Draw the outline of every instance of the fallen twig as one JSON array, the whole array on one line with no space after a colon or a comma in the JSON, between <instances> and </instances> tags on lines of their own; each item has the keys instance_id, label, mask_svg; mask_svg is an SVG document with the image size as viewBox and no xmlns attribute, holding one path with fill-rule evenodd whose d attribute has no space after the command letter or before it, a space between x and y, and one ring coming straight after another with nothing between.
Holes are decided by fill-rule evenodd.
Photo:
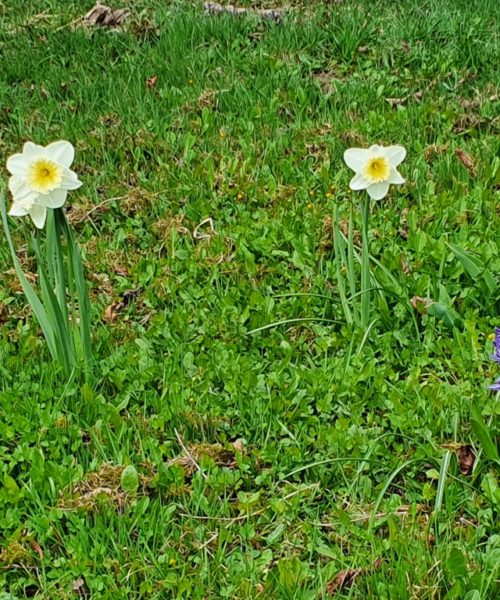
<instances>
[{"instance_id":1,"label":"fallen twig","mask_svg":"<svg viewBox=\"0 0 500 600\"><path fill-rule=\"evenodd\" d=\"M180 446L183 450L192 463L198 470L200 472L204 479L207 479L207 476L201 468L200 466L192 454L185 445L180 435L177 430L174 427L174 431Z\"/></svg>"}]
</instances>

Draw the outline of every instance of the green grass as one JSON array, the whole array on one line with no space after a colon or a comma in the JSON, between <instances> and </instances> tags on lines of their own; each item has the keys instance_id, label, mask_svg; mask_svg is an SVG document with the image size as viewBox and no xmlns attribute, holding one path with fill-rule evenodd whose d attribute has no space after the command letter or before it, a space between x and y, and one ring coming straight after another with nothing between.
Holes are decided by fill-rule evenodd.
<instances>
[{"instance_id":1,"label":"green grass","mask_svg":"<svg viewBox=\"0 0 500 600\"><path fill-rule=\"evenodd\" d=\"M74 167L85 185L69 198L68 213L84 255L91 296L96 386L67 382L54 365L16 279L5 238L0 243L0 598L53 599L214 598L491 599L498 597L500 543L498 471L471 428L471 403L478 407L497 436L499 403L486 388L500 373L488 356L500 306L498 287L492 291L481 276L471 276L447 244L454 244L473 254L499 284L499 187L500 183L499 28L495 1L413 0L303 4L279 25L250 18L206 18L199 2L129 1L135 16L122 31L91 30L72 25L94 2L11 0L0 8L0 146L4 159L29 139L44 144L60 138L72 141L77 151ZM337 287L331 217L337 208L345 224L353 210L355 234L361 229L360 196L347 190L351 174L341 159L345 148L374 143L405 145L409 153L400 170L408 182L372 207L370 226L373 281L380 287L371 304L376 321L369 332L346 325ZM11 220L11 229L26 271L34 272L28 220ZM455 317L454 326L440 315L420 314L409 301L418 295L442 303ZM134 465L141 479L126 495L119 479L126 465ZM472 474L461 473L465 455L477 454ZM474 172L462 164L457 149L473 158ZM339 588L337 574L356 569Z\"/></svg>"}]
</instances>

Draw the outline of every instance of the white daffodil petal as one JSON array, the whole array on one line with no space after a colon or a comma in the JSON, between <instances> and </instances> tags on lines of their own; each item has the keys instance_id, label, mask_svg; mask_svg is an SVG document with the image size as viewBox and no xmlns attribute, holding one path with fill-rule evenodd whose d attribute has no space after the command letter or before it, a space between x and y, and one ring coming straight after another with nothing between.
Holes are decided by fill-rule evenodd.
<instances>
[{"instance_id":1,"label":"white daffodil petal","mask_svg":"<svg viewBox=\"0 0 500 600\"><path fill-rule=\"evenodd\" d=\"M45 155L52 160L66 168L70 167L74 159L75 151L73 146L69 141L61 140L52 143L45 147Z\"/></svg>"},{"instance_id":2,"label":"white daffodil petal","mask_svg":"<svg viewBox=\"0 0 500 600\"><path fill-rule=\"evenodd\" d=\"M396 145L397 146L390 146L383 149L385 157L389 160L391 167L396 167L403 161L406 156L406 150L404 147Z\"/></svg>"},{"instance_id":3,"label":"white daffodil petal","mask_svg":"<svg viewBox=\"0 0 500 600\"><path fill-rule=\"evenodd\" d=\"M387 178L387 182L390 184L397 184L399 185L405 183L405 180L401 175L395 168L391 168L390 174L388 180Z\"/></svg>"},{"instance_id":4,"label":"white daffodil petal","mask_svg":"<svg viewBox=\"0 0 500 600\"><path fill-rule=\"evenodd\" d=\"M66 189L56 189L45 195L40 195L37 200L37 204L44 207L53 209L62 207L66 201L67 193L68 193Z\"/></svg>"},{"instance_id":5,"label":"white daffodil petal","mask_svg":"<svg viewBox=\"0 0 500 600\"><path fill-rule=\"evenodd\" d=\"M23 147L23 155L28 162L41 157L44 155L44 147L37 145L32 142L26 142Z\"/></svg>"},{"instance_id":6,"label":"white daffodil petal","mask_svg":"<svg viewBox=\"0 0 500 600\"><path fill-rule=\"evenodd\" d=\"M27 208L26 208L22 205L14 202L11 207L8 213L8 214L12 216L19 217L26 216L29 212Z\"/></svg>"},{"instance_id":7,"label":"white daffodil petal","mask_svg":"<svg viewBox=\"0 0 500 600\"><path fill-rule=\"evenodd\" d=\"M9 190L13 196L19 195L23 195L25 189L29 190L25 184L24 180L15 176L9 177L8 186Z\"/></svg>"},{"instance_id":8,"label":"white daffodil petal","mask_svg":"<svg viewBox=\"0 0 500 600\"><path fill-rule=\"evenodd\" d=\"M388 192L389 188L389 182L380 182L371 185L367 188L367 192L373 200L379 200L385 197Z\"/></svg>"},{"instance_id":9,"label":"white daffodil petal","mask_svg":"<svg viewBox=\"0 0 500 600\"><path fill-rule=\"evenodd\" d=\"M29 210L29 214L33 222L38 229L43 229L46 219L47 211L47 207L36 204Z\"/></svg>"},{"instance_id":10,"label":"white daffodil petal","mask_svg":"<svg viewBox=\"0 0 500 600\"><path fill-rule=\"evenodd\" d=\"M7 170L13 175L19 177L24 177L27 171L29 163L23 154L18 153L11 156L7 159L6 166Z\"/></svg>"},{"instance_id":11,"label":"white daffodil petal","mask_svg":"<svg viewBox=\"0 0 500 600\"><path fill-rule=\"evenodd\" d=\"M367 188L371 185L369 181L365 179L363 175L359 173L357 173L351 180L349 186L351 190L362 190Z\"/></svg>"},{"instance_id":12,"label":"white daffodil petal","mask_svg":"<svg viewBox=\"0 0 500 600\"><path fill-rule=\"evenodd\" d=\"M9 190L13 197L14 202L27 201L33 201L38 197L38 193L31 190L26 183L25 180L17 177L10 177L8 184Z\"/></svg>"},{"instance_id":13,"label":"white daffodil petal","mask_svg":"<svg viewBox=\"0 0 500 600\"><path fill-rule=\"evenodd\" d=\"M367 157L370 158L374 156L379 156L383 151L383 147L380 146L376 144L373 144L375 145L370 146L367 151Z\"/></svg>"},{"instance_id":14,"label":"white daffodil petal","mask_svg":"<svg viewBox=\"0 0 500 600\"><path fill-rule=\"evenodd\" d=\"M81 187L82 183L74 172L70 170L65 168L63 171L63 178L61 184L61 188L67 190L72 190L77 189Z\"/></svg>"},{"instance_id":15,"label":"white daffodil petal","mask_svg":"<svg viewBox=\"0 0 500 600\"><path fill-rule=\"evenodd\" d=\"M368 150L359 148L353 148L345 151L344 154L344 160L348 167L357 172L361 171L364 167L367 160L369 156Z\"/></svg>"}]
</instances>

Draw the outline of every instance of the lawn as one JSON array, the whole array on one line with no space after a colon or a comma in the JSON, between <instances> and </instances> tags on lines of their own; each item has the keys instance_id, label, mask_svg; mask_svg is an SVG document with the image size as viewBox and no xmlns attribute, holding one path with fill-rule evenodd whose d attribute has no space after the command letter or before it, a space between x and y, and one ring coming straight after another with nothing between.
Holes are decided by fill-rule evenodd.
<instances>
[{"instance_id":1,"label":"lawn","mask_svg":"<svg viewBox=\"0 0 500 600\"><path fill-rule=\"evenodd\" d=\"M403 599L491 600L500 597L499 469L484 438L498 439L500 404L488 387L500 376L499 365L490 359L500 306L500 26L496 0L379 0L242 2L239 6L288 8L280 23L256 15L204 14L202 2L182 0L113 0L114 8L129 7L132 13L120 28L84 26L79 18L93 6L92 0L9 0L0 6L0 192L7 182L6 159L28 140L44 145L59 139L71 140L77 152L73 168L85 185L68 197L66 211L84 258L91 304L94 380L65 376L54 363L18 281L3 232L0 243L0 600L124 599ZM363 192L348 189L352 173L342 160L346 148L402 144L408 155L399 168L406 182L370 205L369 235L371 302L369 326L358 319L361 249ZM24 272L37 285L30 219L8 219Z\"/></svg>"}]
</instances>

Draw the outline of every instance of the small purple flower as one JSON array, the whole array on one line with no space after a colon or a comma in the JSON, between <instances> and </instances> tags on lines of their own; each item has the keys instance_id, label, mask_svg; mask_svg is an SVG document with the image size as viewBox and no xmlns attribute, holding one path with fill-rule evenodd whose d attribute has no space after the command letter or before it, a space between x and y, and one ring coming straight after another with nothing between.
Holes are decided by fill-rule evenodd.
<instances>
[{"instance_id":1,"label":"small purple flower","mask_svg":"<svg viewBox=\"0 0 500 600\"><path fill-rule=\"evenodd\" d=\"M491 355L491 359L500 364L500 328L496 328L495 331L495 338L493 342L494 349L494 353Z\"/></svg>"},{"instance_id":2,"label":"small purple flower","mask_svg":"<svg viewBox=\"0 0 500 600\"><path fill-rule=\"evenodd\" d=\"M500 392L500 378L499 378L496 383L489 386L488 387L489 390Z\"/></svg>"},{"instance_id":3,"label":"small purple flower","mask_svg":"<svg viewBox=\"0 0 500 600\"><path fill-rule=\"evenodd\" d=\"M496 362L496 363L500 364L500 328L497 327L495 330L495 337L493 343L494 351L490 358ZM496 392L500 392L500 378L498 378L496 382L487 388Z\"/></svg>"}]
</instances>

